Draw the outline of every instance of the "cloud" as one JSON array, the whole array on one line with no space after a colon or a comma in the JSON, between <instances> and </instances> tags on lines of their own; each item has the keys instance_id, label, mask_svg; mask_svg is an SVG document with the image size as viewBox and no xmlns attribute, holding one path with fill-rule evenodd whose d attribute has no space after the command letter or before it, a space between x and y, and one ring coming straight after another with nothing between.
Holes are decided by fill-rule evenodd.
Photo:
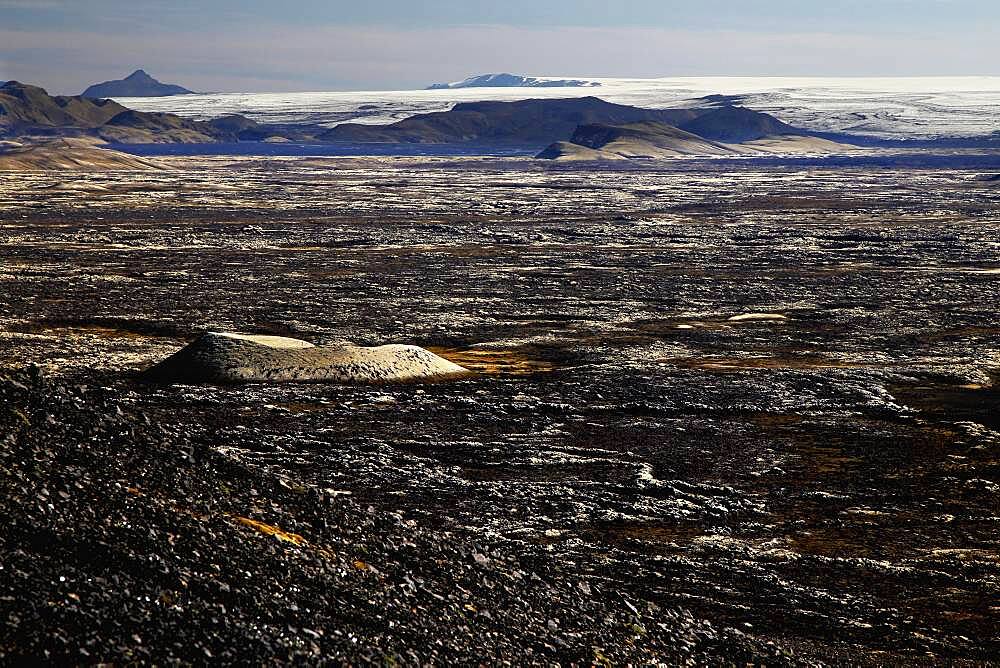
<instances>
[{"instance_id":1,"label":"cloud","mask_svg":"<svg viewBox=\"0 0 1000 668\"><path fill-rule=\"evenodd\" d=\"M858 34L822 32L705 31L626 27L564 27L547 29L488 25L411 29L367 26L287 27L244 26L210 35L186 33L134 34L128 31L112 34L58 30L0 30L0 80L14 78L42 84L57 92L77 92L90 83L124 75L142 66L159 78L201 90L326 90L342 88L422 86L437 80L454 80L479 72L506 71L537 75L650 77L696 75L774 75L805 76L990 74L994 63L1000 62L1000 46L988 30L951 36Z\"/></svg>"}]
</instances>

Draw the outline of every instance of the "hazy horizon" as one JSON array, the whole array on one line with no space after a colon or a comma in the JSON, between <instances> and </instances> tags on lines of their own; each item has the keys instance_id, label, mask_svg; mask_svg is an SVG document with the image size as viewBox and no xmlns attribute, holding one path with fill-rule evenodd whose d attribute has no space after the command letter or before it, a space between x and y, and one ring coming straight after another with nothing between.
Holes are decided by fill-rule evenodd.
<instances>
[{"instance_id":1,"label":"hazy horizon","mask_svg":"<svg viewBox=\"0 0 1000 668\"><path fill-rule=\"evenodd\" d=\"M407 90L487 72L604 78L647 78L692 76L817 77L983 76L998 75L1000 5L982 0L845 0L820 5L779 0L753 0L734 6L721 0L709 0L693 7L681 2L635 0L626 12L592 0L556 0L543 4L518 0L498 6L442 0L414 4L393 0L360 5L312 0L290 3L221 1L204 8L191 0L134 2L95 0L83 6L64 0L0 0L0 80L15 79L43 86L54 93L78 93L92 83L123 77L141 67L160 80L202 91L278 92L348 90Z\"/></svg>"}]
</instances>

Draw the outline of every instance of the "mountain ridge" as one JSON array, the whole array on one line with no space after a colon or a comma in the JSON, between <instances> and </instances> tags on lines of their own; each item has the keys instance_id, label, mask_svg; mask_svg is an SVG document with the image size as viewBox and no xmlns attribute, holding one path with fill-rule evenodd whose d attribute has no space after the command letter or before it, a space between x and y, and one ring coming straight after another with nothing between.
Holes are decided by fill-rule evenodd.
<instances>
[{"instance_id":1,"label":"mountain ridge","mask_svg":"<svg viewBox=\"0 0 1000 668\"><path fill-rule=\"evenodd\" d=\"M795 128L767 114L732 105L689 108L651 109L611 103L594 96L573 98L467 102L457 104L450 110L415 115L388 125L345 123L334 127L319 136L322 141L365 143L484 143L536 145L540 148L557 141L569 139L579 127L594 124L617 126L646 122L662 123L697 135L709 141L744 141L785 134L810 134L805 130Z\"/></svg>"},{"instance_id":2,"label":"mountain ridge","mask_svg":"<svg viewBox=\"0 0 1000 668\"><path fill-rule=\"evenodd\" d=\"M689 110L652 110L611 103L594 97L555 99L530 99L510 102L488 101L456 104L451 110L416 115L388 125L376 126L354 123L342 123L319 136L323 141L406 143L485 143L546 145L555 140L569 138L579 125L591 123L624 123L654 120L679 122L694 119L698 114Z\"/></svg>"},{"instance_id":3,"label":"mountain ridge","mask_svg":"<svg viewBox=\"0 0 1000 668\"><path fill-rule=\"evenodd\" d=\"M254 122L239 116L242 122L237 129L231 116L207 121L195 121L167 113L134 111L108 98L89 98L82 96L51 96L42 88L14 81L10 81L0 87L0 136L88 136L119 143L195 143L239 140L242 133L261 127Z\"/></svg>"}]
</instances>

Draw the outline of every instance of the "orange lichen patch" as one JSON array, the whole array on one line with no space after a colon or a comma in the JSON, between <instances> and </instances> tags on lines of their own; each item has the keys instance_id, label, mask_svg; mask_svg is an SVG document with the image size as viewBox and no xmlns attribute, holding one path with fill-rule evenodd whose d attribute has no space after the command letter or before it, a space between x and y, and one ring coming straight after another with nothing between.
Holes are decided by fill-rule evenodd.
<instances>
[{"instance_id":1,"label":"orange lichen patch","mask_svg":"<svg viewBox=\"0 0 1000 668\"><path fill-rule=\"evenodd\" d=\"M552 363L542 360L530 359L522 353L516 350L491 350L448 348L431 347L427 349L437 355L474 372L492 375L530 375L536 373L553 371L555 367Z\"/></svg>"},{"instance_id":2,"label":"orange lichen patch","mask_svg":"<svg viewBox=\"0 0 1000 668\"><path fill-rule=\"evenodd\" d=\"M301 546L307 543L306 539L300 535L292 533L286 532L277 527L245 517L239 516L231 516L233 520L242 525L249 527L267 535L272 536L283 542L291 543L297 546Z\"/></svg>"},{"instance_id":3,"label":"orange lichen patch","mask_svg":"<svg viewBox=\"0 0 1000 668\"><path fill-rule=\"evenodd\" d=\"M805 370L847 368L869 368L875 365L843 362L818 355L799 355L786 357L751 357L737 358L733 357L689 358L669 358L658 361L673 364L681 367L723 372L756 369L793 370Z\"/></svg>"}]
</instances>

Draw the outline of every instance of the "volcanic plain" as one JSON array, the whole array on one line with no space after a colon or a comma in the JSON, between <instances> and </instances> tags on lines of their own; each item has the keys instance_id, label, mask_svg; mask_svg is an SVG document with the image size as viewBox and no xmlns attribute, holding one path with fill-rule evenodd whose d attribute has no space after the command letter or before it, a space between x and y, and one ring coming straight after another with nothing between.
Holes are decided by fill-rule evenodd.
<instances>
[{"instance_id":1,"label":"volcanic plain","mask_svg":"<svg viewBox=\"0 0 1000 668\"><path fill-rule=\"evenodd\" d=\"M420 662L704 663L981 665L1000 654L1000 390L1000 187L990 175L970 170L759 165L753 161L690 160L587 168L522 159L162 158L162 171L7 172L0 181L0 474L4 486L0 658L95 662L273 659ZM283 336L310 341L419 345L476 373L430 383L174 385L146 381L140 373L212 330Z\"/></svg>"}]
</instances>

